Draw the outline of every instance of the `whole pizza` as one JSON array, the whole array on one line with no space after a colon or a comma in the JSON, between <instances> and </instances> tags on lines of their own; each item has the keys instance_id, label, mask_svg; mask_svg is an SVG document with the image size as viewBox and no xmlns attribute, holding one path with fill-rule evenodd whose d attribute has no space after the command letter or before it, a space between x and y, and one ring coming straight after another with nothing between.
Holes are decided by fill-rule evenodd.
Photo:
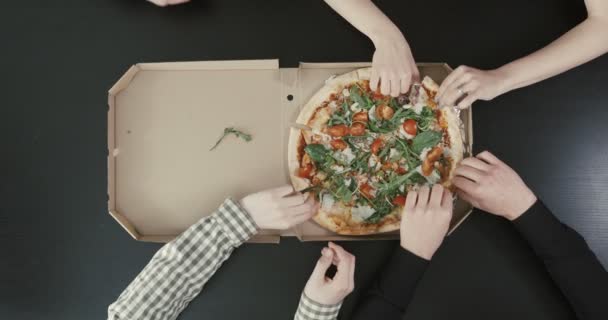
<instances>
[{"instance_id":1,"label":"whole pizza","mask_svg":"<svg viewBox=\"0 0 608 320\"><path fill-rule=\"evenodd\" d=\"M370 68L361 69L327 80L324 87L319 90L301 110L296 122L309 128L291 130L288 151L289 170L293 185L297 190L310 193L321 205L313 218L318 224L339 234L350 235L363 235L397 230L400 226L400 216L407 192L428 185L441 184L450 189L454 169L463 157L463 144L460 119L454 108L439 108L434 100L439 86L430 78L425 76L421 84L413 84L408 93L395 98L371 90L369 86Z\"/></svg>"}]
</instances>

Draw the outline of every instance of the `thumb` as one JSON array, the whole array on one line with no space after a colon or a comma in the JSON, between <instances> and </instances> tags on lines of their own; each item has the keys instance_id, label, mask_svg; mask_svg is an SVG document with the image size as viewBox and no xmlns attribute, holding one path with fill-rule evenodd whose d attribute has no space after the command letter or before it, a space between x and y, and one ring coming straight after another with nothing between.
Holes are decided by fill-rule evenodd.
<instances>
[{"instance_id":1,"label":"thumb","mask_svg":"<svg viewBox=\"0 0 608 320\"><path fill-rule=\"evenodd\" d=\"M315 267L311 276L311 279L319 280L324 281L327 270L332 264L334 258L334 254L332 250L326 247L322 249L322 254L317 263Z\"/></svg>"}]
</instances>

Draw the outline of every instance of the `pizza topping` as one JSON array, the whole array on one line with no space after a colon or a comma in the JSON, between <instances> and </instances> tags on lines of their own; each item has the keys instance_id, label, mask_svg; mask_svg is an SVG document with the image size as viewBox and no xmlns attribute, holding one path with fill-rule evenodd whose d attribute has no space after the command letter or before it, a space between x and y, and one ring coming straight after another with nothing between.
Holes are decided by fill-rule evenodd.
<instances>
[{"instance_id":1,"label":"pizza topping","mask_svg":"<svg viewBox=\"0 0 608 320\"><path fill-rule=\"evenodd\" d=\"M369 199L371 199L375 197L376 191L367 183L363 183L359 188L359 189L363 196L364 196Z\"/></svg>"},{"instance_id":2,"label":"pizza topping","mask_svg":"<svg viewBox=\"0 0 608 320\"><path fill-rule=\"evenodd\" d=\"M336 101L331 101L328 105L328 106L332 112L336 110L338 106L337 105Z\"/></svg>"},{"instance_id":3,"label":"pizza topping","mask_svg":"<svg viewBox=\"0 0 608 320\"><path fill-rule=\"evenodd\" d=\"M369 119L374 121L377 120L376 113L376 106L374 106L368 111L368 115Z\"/></svg>"},{"instance_id":4,"label":"pizza topping","mask_svg":"<svg viewBox=\"0 0 608 320\"><path fill-rule=\"evenodd\" d=\"M392 203L397 206L401 206L401 207L405 206L405 204L406 198L402 195L396 195L398 196L394 197Z\"/></svg>"},{"instance_id":5,"label":"pizza topping","mask_svg":"<svg viewBox=\"0 0 608 320\"><path fill-rule=\"evenodd\" d=\"M435 161L439 160L439 158L443 153L442 147L438 146L436 146L427 153L425 157L422 164L422 173L425 177L430 175L434 169L434 165ZM428 149L423 149L426 150ZM422 159L422 154L421 157Z\"/></svg>"},{"instance_id":6,"label":"pizza topping","mask_svg":"<svg viewBox=\"0 0 608 320\"><path fill-rule=\"evenodd\" d=\"M331 143L332 148L338 150L343 150L347 148L348 147L347 143L340 139L333 139L335 140L331 140L330 145Z\"/></svg>"},{"instance_id":7,"label":"pizza topping","mask_svg":"<svg viewBox=\"0 0 608 320\"><path fill-rule=\"evenodd\" d=\"M415 136L417 132L417 124L415 120L413 119L408 119L404 121L402 125L405 132L410 135L413 136Z\"/></svg>"},{"instance_id":8,"label":"pizza topping","mask_svg":"<svg viewBox=\"0 0 608 320\"><path fill-rule=\"evenodd\" d=\"M409 134L404 128L404 126L401 126L399 129L399 134L406 139L411 140L415 137L415 135Z\"/></svg>"},{"instance_id":9,"label":"pizza topping","mask_svg":"<svg viewBox=\"0 0 608 320\"><path fill-rule=\"evenodd\" d=\"M352 218L356 221L364 221L366 220L375 213L374 209L368 205L362 205L360 206L356 206L351 209L351 214Z\"/></svg>"},{"instance_id":10,"label":"pizza topping","mask_svg":"<svg viewBox=\"0 0 608 320\"><path fill-rule=\"evenodd\" d=\"M410 103L410 101L409 97L405 94L402 94L398 96L397 99L398 104L404 106Z\"/></svg>"},{"instance_id":11,"label":"pizza topping","mask_svg":"<svg viewBox=\"0 0 608 320\"><path fill-rule=\"evenodd\" d=\"M424 162L426 160L428 153L431 149L430 147L427 147L423 149L420 153L420 160Z\"/></svg>"},{"instance_id":12,"label":"pizza topping","mask_svg":"<svg viewBox=\"0 0 608 320\"><path fill-rule=\"evenodd\" d=\"M317 111L323 113L314 117L308 122L317 124L320 119L326 119L317 129L328 134L322 140L319 134L312 133L312 139L307 139L301 163L304 175L312 176L311 183L319 190L316 194L320 201L330 202L333 207L338 205L350 208L354 219L367 223L376 223L395 211L405 199L405 192L417 189L420 185L436 183L442 179L449 167L449 150L444 151L444 147L449 147L449 142L444 136L447 132L438 124L443 120L440 114L434 111L428 101L429 93L419 86L412 86L410 93L396 98L373 93L369 88L368 81L361 81L344 87L340 90ZM306 172L306 160L310 165L310 173Z\"/></svg>"},{"instance_id":13,"label":"pizza topping","mask_svg":"<svg viewBox=\"0 0 608 320\"><path fill-rule=\"evenodd\" d=\"M380 138L376 138L372 143L370 147L371 152L375 155L377 154L384 145L384 141Z\"/></svg>"},{"instance_id":14,"label":"pizza topping","mask_svg":"<svg viewBox=\"0 0 608 320\"><path fill-rule=\"evenodd\" d=\"M394 114L394 110L390 107L386 105L379 105L376 110L376 114L377 118L386 120L390 120L393 116Z\"/></svg>"},{"instance_id":15,"label":"pizza topping","mask_svg":"<svg viewBox=\"0 0 608 320\"><path fill-rule=\"evenodd\" d=\"M322 210L331 211L332 208L335 202L335 200L331 194L325 193L322 195L321 206Z\"/></svg>"},{"instance_id":16,"label":"pizza topping","mask_svg":"<svg viewBox=\"0 0 608 320\"><path fill-rule=\"evenodd\" d=\"M364 111L360 112L358 112L354 114L352 120L358 122L368 122L368 113Z\"/></svg>"},{"instance_id":17,"label":"pizza topping","mask_svg":"<svg viewBox=\"0 0 608 320\"><path fill-rule=\"evenodd\" d=\"M373 154L369 156L368 165L369 168L377 170L378 169L381 167L381 164L379 160L379 157Z\"/></svg>"},{"instance_id":18,"label":"pizza topping","mask_svg":"<svg viewBox=\"0 0 608 320\"><path fill-rule=\"evenodd\" d=\"M310 179L313 168L312 164L308 164L303 167L299 168L298 175L299 177L303 178Z\"/></svg>"},{"instance_id":19,"label":"pizza topping","mask_svg":"<svg viewBox=\"0 0 608 320\"><path fill-rule=\"evenodd\" d=\"M357 123L353 123L350 129L350 134L353 136L360 136L364 135L366 130L366 126L365 124L360 122L355 122Z\"/></svg>"},{"instance_id":20,"label":"pizza topping","mask_svg":"<svg viewBox=\"0 0 608 320\"><path fill-rule=\"evenodd\" d=\"M337 157L344 162L344 163L349 164L355 159L355 155L352 150L352 149L347 147L346 149L342 150Z\"/></svg>"},{"instance_id":21,"label":"pizza topping","mask_svg":"<svg viewBox=\"0 0 608 320\"><path fill-rule=\"evenodd\" d=\"M327 132L330 136L335 137L341 137L346 136L349 132L349 127L343 124L339 125L337 125L327 128Z\"/></svg>"}]
</instances>

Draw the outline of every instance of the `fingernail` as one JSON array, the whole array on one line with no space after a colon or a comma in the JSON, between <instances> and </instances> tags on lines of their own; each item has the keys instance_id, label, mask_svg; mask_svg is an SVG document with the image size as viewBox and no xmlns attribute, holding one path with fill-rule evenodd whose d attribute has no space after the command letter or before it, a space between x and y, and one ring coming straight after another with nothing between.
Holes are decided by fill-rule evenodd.
<instances>
[{"instance_id":1,"label":"fingernail","mask_svg":"<svg viewBox=\"0 0 608 320\"><path fill-rule=\"evenodd\" d=\"M329 251L327 250L330 250L326 247L324 247L321 252L323 256L327 256L329 255Z\"/></svg>"}]
</instances>

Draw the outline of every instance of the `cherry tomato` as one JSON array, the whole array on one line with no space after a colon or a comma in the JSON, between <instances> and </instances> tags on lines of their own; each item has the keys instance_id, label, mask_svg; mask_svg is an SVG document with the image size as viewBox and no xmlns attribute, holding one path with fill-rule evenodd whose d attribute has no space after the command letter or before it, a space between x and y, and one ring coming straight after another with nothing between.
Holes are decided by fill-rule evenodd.
<instances>
[{"instance_id":1,"label":"cherry tomato","mask_svg":"<svg viewBox=\"0 0 608 320\"><path fill-rule=\"evenodd\" d=\"M357 123L353 123L350 129L350 134L353 136L360 136L365 134L366 126L365 124L360 122L355 122Z\"/></svg>"},{"instance_id":2,"label":"cherry tomato","mask_svg":"<svg viewBox=\"0 0 608 320\"><path fill-rule=\"evenodd\" d=\"M391 169L392 167L392 163L389 161L386 162L382 164L382 169L386 171Z\"/></svg>"},{"instance_id":3,"label":"cherry tomato","mask_svg":"<svg viewBox=\"0 0 608 320\"><path fill-rule=\"evenodd\" d=\"M410 135L415 136L417 133L417 122L413 119L408 119L402 123L404 124L402 125L405 132Z\"/></svg>"},{"instance_id":4,"label":"cherry tomato","mask_svg":"<svg viewBox=\"0 0 608 320\"><path fill-rule=\"evenodd\" d=\"M394 110L390 107L386 105L381 105L376 108L376 114L378 118L382 119L389 120L392 118L394 114Z\"/></svg>"},{"instance_id":5,"label":"cherry tomato","mask_svg":"<svg viewBox=\"0 0 608 320\"><path fill-rule=\"evenodd\" d=\"M406 197L402 195L398 195L393 199L392 203L397 206L401 206L401 207L405 206L406 198Z\"/></svg>"},{"instance_id":6,"label":"cherry tomato","mask_svg":"<svg viewBox=\"0 0 608 320\"><path fill-rule=\"evenodd\" d=\"M346 136L349 132L349 127L343 124L339 125L337 125L327 128L327 132L330 136L335 137L339 137Z\"/></svg>"},{"instance_id":7,"label":"cherry tomato","mask_svg":"<svg viewBox=\"0 0 608 320\"><path fill-rule=\"evenodd\" d=\"M336 139L331 141L330 143L332 147L333 148L337 150L343 150L347 148L348 146L346 142L340 139Z\"/></svg>"},{"instance_id":8,"label":"cherry tomato","mask_svg":"<svg viewBox=\"0 0 608 320\"><path fill-rule=\"evenodd\" d=\"M378 88L374 91L372 93L372 97L376 100L380 100L384 99L385 96L380 92L380 81L378 84Z\"/></svg>"},{"instance_id":9,"label":"cherry tomato","mask_svg":"<svg viewBox=\"0 0 608 320\"><path fill-rule=\"evenodd\" d=\"M354 114L352 120L358 122L368 122L368 114L366 111L362 111Z\"/></svg>"},{"instance_id":10,"label":"cherry tomato","mask_svg":"<svg viewBox=\"0 0 608 320\"><path fill-rule=\"evenodd\" d=\"M384 141L382 139L378 138L376 138L372 143L370 147L371 151L373 154L377 154L383 146L384 145Z\"/></svg>"},{"instance_id":11,"label":"cherry tomato","mask_svg":"<svg viewBox=\"0 0 608 320\"><path fill-rule=\"evenodd\" d=\"M374 197L373 194L374 189L369 184L365 183L363 183L359 188L360 192L367 198L370 199Z\"/></svg>"},{"instance_id":12,"label":"cherry tomato","mask_svg":"<svg viewBox=\"0 0 608 320\"><path fill-rule=\"evenodd\" d=\"M311 178L311 174L313 169L313 166L310 164L307 165L299 168L298 175L299 177L309 179Z\"/></svg>"}]
</instances>

